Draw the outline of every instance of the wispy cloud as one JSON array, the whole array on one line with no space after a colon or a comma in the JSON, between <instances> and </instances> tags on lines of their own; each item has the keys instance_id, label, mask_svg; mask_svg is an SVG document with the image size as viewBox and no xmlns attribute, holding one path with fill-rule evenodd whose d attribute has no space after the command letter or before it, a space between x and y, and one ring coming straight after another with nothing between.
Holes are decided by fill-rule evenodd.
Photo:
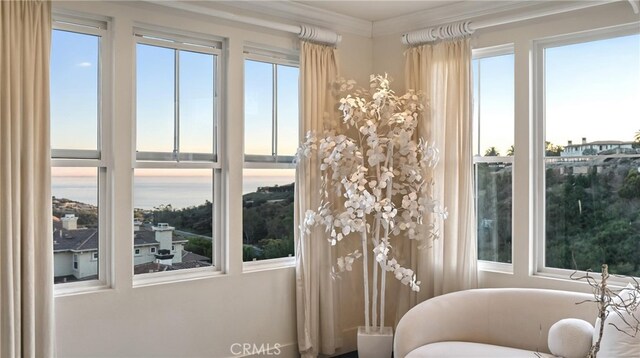
<instances>
[{"instance_id":1,"label":"wispy cloud","mask_svg":"<svg viewBox=\"0 0 640 358\"><path fill-rule=\"evenodd\" d=\"M93 65L89 62L82 62L77 64L78 67L90 67Z\"/></svg>"}]
</instances>

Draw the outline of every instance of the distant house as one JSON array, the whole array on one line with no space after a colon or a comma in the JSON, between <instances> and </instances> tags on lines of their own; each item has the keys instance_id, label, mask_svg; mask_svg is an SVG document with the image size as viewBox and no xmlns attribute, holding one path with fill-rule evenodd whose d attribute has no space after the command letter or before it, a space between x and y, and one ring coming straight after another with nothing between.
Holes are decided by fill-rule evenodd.
<instances>
[{"instance_id":1,"label":"distant house","mask_svg":"<svg viewBox=\"0 0 640 358\"><path fill-rule=\"evenodd\" d=\"M574 144L569 140L567 145L566 145L561 153L561 157L572 157L588 155L600 155L623 154L634 154L637 152L633 147L634 142L612 141L600 141L588 142L584 136L580 144Z\"/></svg>"},{"instance_id":2,"label":"distant house","mask_svg":"<svg viewBox=\"0 0 640 358\"><path fill-rule=\"evenodd\" d=\"M73 214L67 214L61 218L53 217L54 269L54 282L64 282L93 279L97 278L98 270L98 230L94 228L84 228L77 225L78 218ZM174 236L174 228L165 223L161 223L156 226L134 222L134 241L133 252L135 273L144 273L207 266L211 265L209 258L184 250L187 240Z\"/></svg>"}]
</instances>

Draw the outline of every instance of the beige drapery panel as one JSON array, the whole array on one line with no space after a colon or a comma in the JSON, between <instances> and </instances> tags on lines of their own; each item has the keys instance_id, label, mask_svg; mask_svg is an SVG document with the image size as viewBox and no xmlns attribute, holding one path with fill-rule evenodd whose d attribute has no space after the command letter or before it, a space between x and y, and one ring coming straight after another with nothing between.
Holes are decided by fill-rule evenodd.
<instances>
[{"instance_id":1,"label":"beige drapery panel","mask_svg":"<svg viewBox=\"0 0 640 358\"><path fill-rule=\"evenodd\" d=\"M432 246L423 250L412 250L412 262L422 283L420 292L415 299L405 300L405 306L411 306L420 301L449 292L477 287L477 256L475 236L476 223L473 192L472 129L471 47L469 37L410 48L405 52L405 82L407 87L424 91L427 106L424 120L419 124L418 133L440 149L440 161L432 175L435 181L434 195L441 200L449 214L447 220L439 222L440 238L434 242Z\"/></svg>"},{"instance_id":2,"label":"beige drapery panel","mask_svg":"<svg viewBox=\"0 0 640 358\"><path fill-rule=\"evenodd\" d=\"M51 32L51 4L47 1L0 1L0 357L54 357L53 260L50 181L49 124L49 67Z\"/></svg>"},{"instance_id":3,"label":"beige drapery panel","mask_svg":"<svg viewBox=\"0 0 640 358\"><path fill-rule=\"evenodd\" d=\"M319 353L332 354L340 342L337 311L338 295L336 283L330 276L332 261L331 249L321 228L316 228L312 233L301 238L299 230L295 230L296 250L296 283L297 331L299 351L303 357L316 357ZM301 134L306 135L307 131L321 133L329 123L332 114L334 110L330 89L331 82L335 80L338 73L337 62L337 50L331 47L302 41L300 57ZM317 209L320 202L320 174L316 157L299 164L296 174L294 225L298 229L307 209Z\"/></svg>"}]
</instances>

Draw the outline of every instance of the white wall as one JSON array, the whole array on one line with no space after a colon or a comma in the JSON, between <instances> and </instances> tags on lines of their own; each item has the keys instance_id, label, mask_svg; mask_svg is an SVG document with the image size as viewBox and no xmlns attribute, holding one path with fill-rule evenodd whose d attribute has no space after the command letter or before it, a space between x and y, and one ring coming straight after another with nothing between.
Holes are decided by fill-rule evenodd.
<instances>
[{"instance_id":1,"label":"white wall","mask_svg":"<svg viewBox=\"0 0 640 358\"><path fill-rule=\"evenodd\" d=\"M73 274L73 254L70 252L60 252L58 253L54 253L54 276L58 277L59 276L65 276Z\"/></svg>"},{"instance_id":2,"label":"white wall","mask_svg":"<svg viewBox=\"0 0 640 358\"><path fill-rule=\"evenodd\" d=\"M77 255L78 265L78 269L76 275L78 279L83 278L97 274L98 270L97 264L97 260L92 260L93 252L78 252Z\"/></svg>"},{"instance_id":3,"label":"white wall","mask_svg":"<svg viewBox=\"0 0 640 358\"><path fill-rule=\"evenodd\" d=\"M295 284L293 267L243 274L241 233L242 149L243 42L248 41L263 43L283 48L294 48L298 42L294 35L240 25L141 3L131 5L120 2L67 2L55 1L54 8L106 16L112 19L115 82L114 87L113 130L116 134L113 145L113 168L109 177L114 199L112 231L113 249L112 288L83 294L59 295L56 299L57 343L58 357L231 357L230 346L235 343L281 344L282 356L297 357L295 315ZM226 89L226 104L228 111L226 135L228 147L225 159L228 170L223 180L226 185L223 210L226 214L226 266L222 275L173 283L167 283L133 288L132 269L132 161L133 68L132 26L135 21L228 38L228 79ZM366 82L372 68L371 53L372 40L343 34L343 43L339 45L341 70L344 76Z\"/></svg>"},{"instance_id":4,"label":"white wall","mask_svg":"<svg viewBox=\"0 0 640 358\"><path fill-rule=\"evenodd\" d=\"M530 137L530 99L529 86L530 52L533 40L553 36L639 21L639 16L635 15L627 2L623 1L562 14L555 15L519 23L478 30L472 37L472 47L480 48L513 43L515 48L515 131L516 143L526 143ZM532 213L530 195L518 195L514 202L513 233L514 238L513 273L506 273L487 271L479 271L480 287L532 287L583 291L590 292L588 286L582 282L567 281L568 275L562 279L534 275L531 213ZM402 54L406 47L402 45L399 34L376 38L373 47L373 71L380 73L387 72L396 78L397 89L404 89L404 58ZM531 159L529 147L516 148L515 166L519 166L518 173L514 178L514 193L528 193L530 184L529 166Z\"/></svg>"}]
</instances>

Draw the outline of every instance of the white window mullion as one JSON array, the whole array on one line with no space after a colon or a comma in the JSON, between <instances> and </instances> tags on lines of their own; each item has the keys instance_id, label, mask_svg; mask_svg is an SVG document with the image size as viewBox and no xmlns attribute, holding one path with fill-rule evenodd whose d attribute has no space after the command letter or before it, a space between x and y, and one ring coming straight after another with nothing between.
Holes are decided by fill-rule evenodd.
<instances>
[{"instance_id":1,"label":"white window mullion","mask_svg":"<svg viewBox=\"0 0 640 358\"><path fill-rule=\"evenodd\" d=\"M272 63L272 155L277 157L278 153L277 152L278 122L277 117L278 119L277 101L278 103L278 94L277 87L278 89L277 78L277 65Z\"/></svg>"},{"instance_id":2,"label":"white window mullion","mask_svg":"<svg viewBox=\"0 0 640 358\"><path fill-rule=\"evenodd\" d=\"M179 50L174 50L174 147L173 154L174 160L179 161L180 151L180 87L180 64L179 62L180 58L179 54Z\"/></svg>"}]
</instances>

